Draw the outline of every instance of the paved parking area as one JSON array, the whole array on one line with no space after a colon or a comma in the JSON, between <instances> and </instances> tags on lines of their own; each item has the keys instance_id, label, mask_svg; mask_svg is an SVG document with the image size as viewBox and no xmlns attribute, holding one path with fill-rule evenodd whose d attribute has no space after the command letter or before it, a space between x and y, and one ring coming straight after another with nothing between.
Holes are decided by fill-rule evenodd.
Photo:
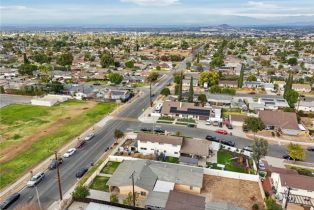
<instances>
[{"instance_id":1,"label":"paved parking area","mask_svg":"<svg viewBox=\"0 0 314 210\"><path fill-rule=\"evenodd\" d=\"M12 95L4 94L0 94L0 108L6 106L10 104L19 103L30 103L30 102L33 97L32 96L28 96Z\"/></svg>"}]
</instances>

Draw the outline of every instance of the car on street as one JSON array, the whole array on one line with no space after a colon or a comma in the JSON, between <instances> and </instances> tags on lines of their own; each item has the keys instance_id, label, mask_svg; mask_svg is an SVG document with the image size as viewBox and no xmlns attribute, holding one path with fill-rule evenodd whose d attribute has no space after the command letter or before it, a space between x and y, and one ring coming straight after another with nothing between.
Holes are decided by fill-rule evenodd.
<instances>
[{"instance_id":1,"label":"car on street","mask_svg":"<svg viewBox=\"0 0 314 210\"><path fill-rule=\"evenodd\" d=\"M75 148L78 149L82 148L85 144L87 142L85 140L81 140L80 142L79 140Z\"/></svg>"},{"instance_id":2,"label":"car on street","mask_svg":"<svg viewBox=\"0 0 314 210\"><path fill-rule=\"evenodd\" d=\"M244 151L253 152L252 147L250 146L247 146L243 147L243 149Z\"/></svg>"},{"instance_id":3,"label":"car on street","mask_svg":"<svg viewBox=\"0 0 314 210\"><path fill-rule=\"evenodd\" d=\"M194 124L187 124L187 127L195 128L197 126Z\"/></svg>"},{"instance_id":4,"label":"car on street","mask_svg":"<svg viewBox=\"0 0 314 210\"><path fill-rule=\"evenodd\" d=\"M75 155L73 154L77 151L76 150L75 148L72 148L68 149L68 150L63 156L64 158L68 158L73 155Z\"/></svg>"},{"instance_id":5,"label":"car on street","mask_svg":"<svg viewBox=\"0 0 314 210\"><path fill-rule=\"evenodd\" d=\"M282 156L283 159L290 160L300 161L300 159L293 159L292 157L287 154L286 154Z\"/></svg>"},{"instance_id":6,"label":"car on street","mask_svg":"<svg viewBox=\"0 0 314 210\"><path fill-rule=\"evenodd\" d=\"M209 135L208 135L204 138L210 141L219 142L221 141L217 138L213 136Z\"/></svg>"},{"instance_id":7,"label":"car on street","mask_svg":"<svg viewBox=\"0 0 314 210\"><path fill-rule=\"evenodd\" d=\"M226 127L229 129L233 129L233 128L232 124L228 123L227 122Z\"/></svg>"},{"instance_id":8,"label":"car on street","mask_svg":"<svg viewBox=\"0 0 314 210\"><path fill-rule=\"evenodd\" d=\"M224 130L220 129L219 129L215 131L217 134L228 135L228 132Z\"/></svg>"},{"instance_id":9,"label":"car on street","mask_svg":"<svg viewBox=\"0 0 314 210\"><path fill-rule=\"evenodd\" d=\"M164 134L165 132L166 131L160 128L155 128L154 131L156 133Z\"/></svg>"},{"instance_id":10,"label":"car on street","mask_svg":"<svg viewBox=\"0 0 314 210\"><path fill-rule=\"evenodd\" d=\"M261 160L259 160L258 166L260 170L265 170L265 165L263 161Z\"/></svg>"},{"instance_id":11,"label":"car on street","mask_svg":"<svg viewBox=\"0 0 314 210\"><path fill-rule=\"evenodd\" d=\"M92 139L95 135L94 133L91 133L87 135L84 139L86 141L88 141Z\"/></svg>"},{"instance_id":12,"label":"car on street","mask_svg":"<svg viewBox=\"0 0 314 210\"><path fill-rule=\"evenodd\" d=\"M307 151L314 152L314 146L311 146L307 148Z\"/></svg>"},{"instance_id":13,"label":"car on street","mask_svg":"<svg viewBox=\"0 0 314 210\"><path fill-rule=\"evenodd\" d=\"M77 171L76 176L77 178L81 178L88 170L88 168L84 168L86 167L82 168L81 168Z\"/></svg>"},{"instance_id":14,"label":"car on street","mask_svg":"<svg viewBox=\"0 0 314 210\"><path fill-rule=\"evenodd\" d=\"M152 129L148 128L141 128L140 130L143 132L152 132Z\"/></svg>"},{"instance_id":15,"label":"car on street","mask_svg":"<svg viewBox=\"0 0 314 210\"><path fill-rule=\"evenodd\" d=\"M235 142L234 142L230 140L222 140L220 141L221 143L222 144L233 147L235 146Z\"/></svg>"},{"instance_id":16,"label":"car on street","mask_svg":"<svg viewBox=\"0 0 314 210\"><path fill-rule=\"evenodd\" d=\"M53 170L56 169L57 165L57 162L54 158L49 165L48 168L49 170ZM62 158L58 158L58 165L61 165L63 163L63 159Z\"/></svg>"},{"instance_id":17,"label":"car on street","mask_svg":"<svg viewBox=\"0 0 314 210\"><path fill-rule=\"evenodd\" d=\"M35 175L27 182L27 186L29 187L33 187L39 183L44 179L45 175L45 173L43 172L41 172Z\"/></svg>"},{"instance_id":18,"label":"car on street","mask_svg":"<svg viewBox=\"0 0 314 210\"><path fill-rule=\"evenodd\" d=\"M20 194L18 193L13 193L13 194L9 196L6 200L1 203L0 204L0 208L1 210L6 209L8 209L10 206L11 205L20 198Z\"/></svg>"}]
</instances>

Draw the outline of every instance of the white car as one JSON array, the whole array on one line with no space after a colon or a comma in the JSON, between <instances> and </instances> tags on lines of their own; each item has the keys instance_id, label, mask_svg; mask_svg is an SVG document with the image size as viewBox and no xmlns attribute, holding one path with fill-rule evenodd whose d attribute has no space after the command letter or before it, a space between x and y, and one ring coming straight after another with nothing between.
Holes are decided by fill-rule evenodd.
<instances>
[{"instance_id":1,"label":"white car","mask_svg":"<svg viewBox=\"0 0 314 210\"><path fill-rule=\"evenodd\" d=\"M260 159L259 161L259 169L261 170L265 170L265 165Z\"/></svg>"},{"instance_id":2,"label":"white car","mask_svg":"<svg viewBox=\"0 0 314 210\"><path fill-rule=\"evenodd\" d=\"M76 149L75 148L71 148L62 156L66 158L67 158L73 155L76 151Z\"/></svg>"},{"instance_id":3,"label":"white car","mask_svg":"<svg viewBox=\"0 0 314 210\"><path fill-rule=\"evenodd\" d=\"M41 172L35 175L27 182L27 186L29 187L33 187L39 183L40 182L41 182L45 175L43 172Z\"/></svg>"},{"instance_id":4,"label":"white car","mask_svg":"<svg viewBox=\"0 0 314 210\"><path fill-rule=\"evenodd\" d=\"M87 141L91 140L95 135L94 133L91 133L87 135L84 140Z\"/></svg>"}]
</instances>

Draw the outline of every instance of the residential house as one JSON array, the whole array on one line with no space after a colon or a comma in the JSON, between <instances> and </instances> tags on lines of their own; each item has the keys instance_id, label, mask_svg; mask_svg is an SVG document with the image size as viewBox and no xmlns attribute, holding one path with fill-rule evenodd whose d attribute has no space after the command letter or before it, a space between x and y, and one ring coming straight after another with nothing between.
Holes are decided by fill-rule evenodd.
<instances>
[{"instance_id":1,"label":"residential house","mask_svg":"<svg viewBox=\"0 0 314 210\"><path fill-rule=\"evenodd\" d=\"M183 137L169 136L165 135L161 135L141 132L137 136L137 142L138 152L145 155L158 155L162 154L166 156L176 157L180 157L180 152L183 140Z\"/></svg>"},{"instance_id":2,"label":"residential house","mask_svg":"<svg viewBox=\"0 0 314 210\"><path fill-rule=\"evenodd\" d=\"M97 95L98 98L103 98L107 100L116 100L114 101L121 100L123 102L124 102L130 99L131 97L130 91L128 90L107 88L105 89L103 89L98 92Z\"/></svg>"},{"instance_id":3,"label":"residential house","mask_svg":"<svg viewBox=\"0 0 314 210\"><path fill-rule=\"evenodd\" d=\"M210 105L213 106L230 107L231 104L233 99L233 96L224 94L214 94L208 93L206 94L207 96L207 100Z\"/></svg>"},{"instance_id":4,"label":"residential house","mask_svg":"<svg viewBox=\"0 0 314 210\"><path fill-rule=\"evenodd\" d=\"M195 194L200 194L203 183L203 169L201 168L180 165L148 160L124 160L119 166L110 178L107 183L110 193L116 193L126 195L131 192L133 192L132 177L134 181L134 190L141 198L146 198L155 194L158 198L151 198L151 200L155 200L160 199L160 194L164 194L164 198L173 190ZM159 192L157 194L153 192Z\"/></svg>"},{"instance_id":5,"label":"residential house","mask_svg":"<svg viewBox=\"0 0 314 210\"><path fill-rule=\"evenodd\" d=\"M183 79L182 82L182 86L185 87L190 87L190 84L191 80L189 79ZM198 79L193 78L193 87L197 87L198 85Z\"/></svg>"},{"instance_id":6,"label":"residential house","mask_svg":"<svg viewBox=\"0 0 314 210\"><path fill-rule=\"evenodd\" d=\"M206 107L195 106L194 103L181 102L165 101L163 104L161 111L161 115L163 116L167 116L183 118L192 118L200 120L208 120L210 116L210 113L211 109Z\"/></svg>"},{"instance_id":7,"label":"residential house","mask_svg":"<svg viewBox=\"0 0 314 210\"><path fill-rule=\"evenodd\" d=\"M295 104L295 108L296 107L298 111L310 112L314 112L314 101L301 100Z\"/></svg>"},{"instance_id":8,"label":"residential house","mask_svg":"<svg viewBox=\"0 0 314 210\"><path fill-rule=\"evenodd\" d=\"M289 135L298 135L301 131L300 127L297 120L297 116L296 113L292 112L273 111L265 110L261 110L258 114L261 119L265 125L265 129L268 130L273 130L280 131L284 134Z\"/></svg>"},{"instance_id":9,"label":"residential house","mask_svg":"<svg viewBox=\"0 0 314 210\"><path fill-rule=\"evenodd\" d=\"M206 165L206 161L209 156L210 152L210 146L211 142L204 140L188 139L184 139L180 151L180 155L179 162L183 164L198 166L201 166L205 167Z\"/></svg>"},{"instance_id":10,"label":"residential house","mask_svg":"<svg viewBox=\"0 0 314 210\"><path fill-rule=\"evenodd\" d=\"M205 197L191 194L186 193L177 191L171 190L169 194L169 195L168 199L166 203L165 210L205 210Z\"/></svg>"},{"instance_id":11,"label":"residential house","mask_svg":"<svg viewBox=\"0 0 314 210\"><path fill-rule=\"evenodd\" d=\"M274 85L278 85L278 90L283 91L284 91L284 87L286 83L285 81L274 81L273 83Z\"/></svg>"},{"instance_id":12,"label":"residential house","mask_svg":"<svg viewBox=\"0 0 314 210\"><path fill-rule=\"evenodd\" d=\"M285 99L281 97L275 96L266 96L264 97L260 97L257 102L253 102L249 103L249 109L252 110L276 110L289 107L289 105Z\"/></svg>"},{"instance_id":13,"label":"residential house","mask_svg":"<svg viewBox=\"0 0 314 210\"><path fill-rule=\"evenodd\" d=\"M219 87L228 88L237 88L238 86L238 81L230 80L219 80L218 85Z\"/></svg>"},{"instance_id":14,"label":"residential house","mask_svg":"<svg viewBox=\"0 0 314 210\"><path fill-rule=\"evenodd\" d=\"M259 81L245 81L243 87L252 88L259 88L263 87L263 83Z\"/></svg>"},{"instance_id":15,"label":"residential house","mask_svg":"<svg viewBox=\"0 0 314 210\"><path fill-rule=\"evenodd\" d=\"M311 85L309 84L293 84L292 87L292 89L298 92L303 93L307 93L311 91Z\"/></svg>"}]
</instances>

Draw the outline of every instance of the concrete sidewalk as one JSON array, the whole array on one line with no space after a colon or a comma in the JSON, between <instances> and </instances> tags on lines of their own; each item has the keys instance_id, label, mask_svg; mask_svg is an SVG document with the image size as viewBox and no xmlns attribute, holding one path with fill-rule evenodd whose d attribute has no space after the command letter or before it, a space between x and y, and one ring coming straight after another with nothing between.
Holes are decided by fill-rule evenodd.
<instances>
[{"instance_id":1,"label":"concrete sidewalk","mask_svg":"<svg viewBox=\"0 0 314 210\"><path fill-rule=\"evenodd\" d=\"M255 135L255 138L259 138L267 140L275 143L281 145L286 145L290 143L303 145L304 146L314 146L314 142L304 142L292 141L283 139L276 137L267 137L259 135ZM246 134L246 138L250 138L253 139L254 137L254 135L252 134Z\"/></svg>"}]
</instances>

